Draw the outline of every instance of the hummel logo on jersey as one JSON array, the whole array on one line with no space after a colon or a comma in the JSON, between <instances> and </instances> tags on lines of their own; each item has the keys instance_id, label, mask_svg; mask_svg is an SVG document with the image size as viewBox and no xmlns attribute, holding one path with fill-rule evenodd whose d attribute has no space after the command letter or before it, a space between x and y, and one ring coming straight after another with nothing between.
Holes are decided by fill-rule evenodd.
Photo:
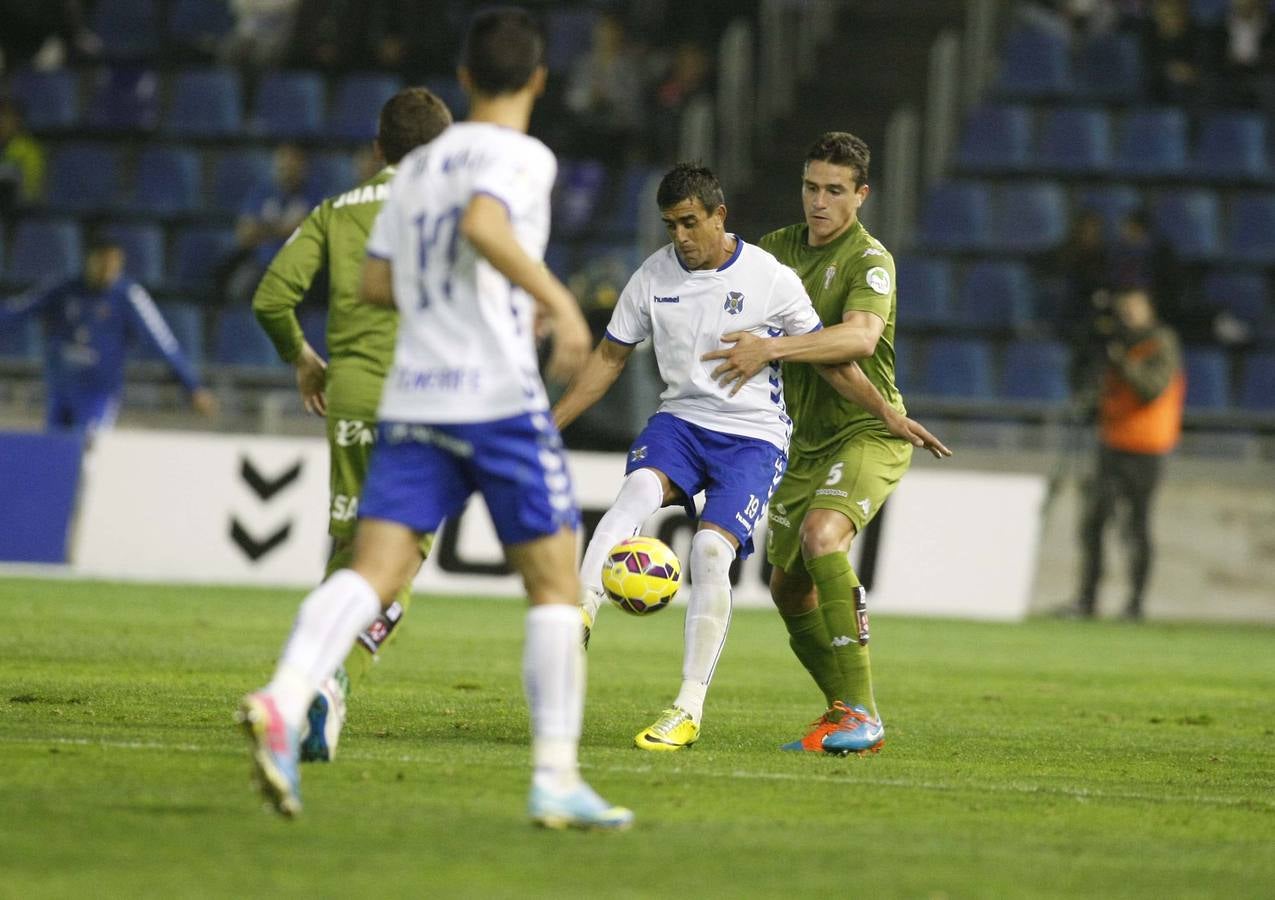
<instances>
[{"instance_id":1,"label":"hummel logo on jersey","mask_svg":"<svg viewBox=\"0 0 1275 900\"><path fill-rule=\"evenodd\" d=\"M649 448L645 445L640 447L634 448L630 455L631 460L638 461L645 459Z\"/></svg>"},{"instance_id":2,"label":"hummel logo on jersey","mask_svg":"<svg viewBox=\"0 0 1275 900\"><path fill-rule=\"evenodd\" d=\"M834 637L831 641L832 647L841 647L846 646L857 641L845 635Z\"/></svg>"},{"instance_id":3,"label":"hummel logo on jersey","mask_svg":"<svg viewBox=\"0 0 1275 900\"><path fill-rule=\"evenodd\" d=\"M735 291L728 292L724 306L724 308L730 315L737 315L742 312L744 296L741 292Z\"/></svg>"},{"instance_id":4,"label":"hummel logo on jersey","mask_svg":"<svg viewBox=\"0 0 1275 900\"><path fill-rule=\"evenodd\" d=\"M654 296L654 301L657 303L680 303L680 295L678 296Z\"/></svg>"},{"instance_id":5,"label":"hummel logo on jersey","mask_svg":"<svg viewBox=\"0 0 1275 900\"><path fill-rule=\"evenodd\" d=\"M859 506L866 517L870 512L871 506L871 502L870 498L864 498L855 502L855 505Z\"/></svg>"}]
</instances>

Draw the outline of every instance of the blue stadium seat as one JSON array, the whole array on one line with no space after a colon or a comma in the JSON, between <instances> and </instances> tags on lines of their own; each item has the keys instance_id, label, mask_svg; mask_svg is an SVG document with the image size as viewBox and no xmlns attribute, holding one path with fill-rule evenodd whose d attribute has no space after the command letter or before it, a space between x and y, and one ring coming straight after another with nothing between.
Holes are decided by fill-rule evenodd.
<instances>
[{"instance_id":1,"label":"blue stadium seat","mask_svg":"<svg viewBox=\"0 0 1275 900\"><path fill-rule=\"evenodd\" d=\"M227 0L174 0L169 11L166 34L179 45L210 53L215 50L218 44L233 28L234 23Z\"/></svg>"},{"instance_id":2,"label":"blue stadium seat","mask_svg":"<svg viewBox=\"0 0 1275 900\"><path fill-rule=\"evenodd\" d=\"M976 250L984 247L989 243L991 222L991 201L989 189L984 184L973 182L950 182L933 187L926 198L920 224L921 242L929 248L956 250Z\"/></svg>"},{"instance_id":3,"label":"blue stadium seat","mask_svg":"<svg viewBox=\"0 0 1275 900\"><path fill-rule=\"evenodd\" d=\"M1217 269L1208 273L1203 282L1203 299L1208 306L1228 312L1251 325L1257 326L1265 322L1272 312L1267 303L1268 283L1266 274L1256 271L1235 271L1228 269Z\"/></svg>"},{"instance_id":4,"label":"blue stadium seat","mask_svg":"<svg viewBox=\"0 0 1275 900\"><path fill-rule=\"evenodd\" d=\"M961 170L973 172L1008 172L1019 171L1027 167L1031 150L1032 113L1028 107L1017 105L986 105L975 109L966 117L956 155L956 164Z\"/></svg>"},{"instance_id":5,"label":"blue stadium seat","mask_svg":"<svg viewBox=\"0 0 1275 900\"><path fill-rule=\"evenodd\" d=\"M1228 257L1242 262L1263 265L1275 265L1275 194L1246 194L1235 197L1232 201L1228 221Z\"/></svg>"},{"instance_id":6,"label":"blue stadium seat","mask_svg":"<svg viewBox=\"0 0 1275 900\"><path fill-rule=\"evenodd\" d=\"M1001 63L997 91L1004 96L1036 99L1069 95L1073 88L1070 53L1066 35L1052 30L1028 25L1019 25L1007 36L1001 55Z\"/></svg>"},{"instance_id":7,"label":"blue stadium seat","mask_svg":"<svg viewBox=\"0 0 1275 900\"><path fill-rule=\"evenodd\" d=\"M272 344L250 308L232 307L221 311L218 317L213 359L219 364L246 366L284 366Z\"/></svg>"},{"instance_id":8,"label":"blue stadium seat","mask_svg":"<svg viewBox=\"0 0 1275 900\"><path fill-rule=\"evenodd\" d=\"M922 393L940 397L982 399L991 399L994 395L992 374L993 366L991 348L985 340L977 339L936 338L929 343L920 389Z\"/></svg>"},{"instance_id":9,"label":"blue stadium seat","mask_svg":"<svg viewBox=\"0 0 1275 900\"><path fill-rule=\"evenodd\" d=\"M46 186L46 200L50 206L84 213L105 210L114 208L122 189L119 149L104 143L87 142L66 144L52 156Z\"/></svg>"},{"instance_id":10,"label":"blue stadium seat","mask_svg":"<svg viewBox=\"0 0 1275 900\"><path fill-rule=\"evenodd\" d=\"M43 348L43 341L41 323L33 317L27 317L15 326L0 329L0 359L35 361L41 359Z\"/></svg>"},{"instance_id":11,"label":"blue stadium seat","mask_svg":"<svg viewBox=\"0 0 1275 900\"><path fill-rule=\"evenodd\" d=\"M950 321L953 292L953 279L951 262L942 258L906 256L896 258L899 305L898 311L899 323L911 328L944 325Z\"/></svg>"},{"instance_id":12,"label":"blue stadium seat","mask_svg":"<svg viewBox=\"0 0 1275 900\"><path fill-rule=\"evenodd\" d=\"M915 332L896 332L894 347L895 384L905 394L915 382L914 361L915 349L919 342Z\"/></svg>"},{"instance_id":13,"label":"blue stadium seat","mask_svg":"<svg viewBox=\"0 0 1275 900\"><path fill-rule=\"evenodd\" d=\"M1070 394L1068 383L1069 353L1066 345L1055 341L1012 341L1006 349L1000 387L1000 396L1011 400L1061 402L1067 401Z\"/></svg>"},{"instance_id":14,"label":"blue stadium seat","mask_svg":"<svg viewBox=\"0 0 1275 900\"><path fill-rule=\"evenodd\" d=\"M1218 198L1214 192L1201 189L1186 189L1163 193L1153 205L1152 218L1156 233L1169 243L1179 256L1188 260L1209 260L1217 257L1221 250L1220 216Z\"/></svg>"},{"instance_id":15,"label":"blue stadium seat","mask_svg":"<svg viewBox=\"0 0 1275 900\"><path fill-rule=\"evenodd\" d=\"M113 224L107 229L110 236L120 243L126 257L125 269L126 273L150 289L154 289L162 285L164 278L164 239L162 227L154 224L136 223L132 224Z\"/></svg>"},{"instance_id":16,"label":"blue stadium seat","mask_svg":"<svg viewBox=\"0 0 1275 900\"><path fill-rule=\"evenodd\" d=\"M1067 174L1094 174L1107 172L1111 166L1111 129L1109 113L1103 108L1065 106L1046 113L1040 134L1035 158L1037 167L1046 171Z\"/></svg>"},{"instance_id":17,"label":"blue stadium seat","mask_svg":"<svg viewBox=\"0 0 1275 900\"><path fill-rule=\"evenodd\" d=\"M582 235L589 226L601 200L607 177L605 164L595 160L565 160L560 163L557 180L553 193L553 220L555 230L565 236Z\"/></svg>"},{"instance_id":18,"label":"blue stadium seat","mask_svg":"<svg viewBox=\"0 0 1275 900\"><path fill-rule=\"evenodd\" d=\"M181 215L196 211L201 205L200 167L198 155L192 149L159 146L146 148L138 159L135 194L132 205L138 210L157 216Z\"/></svg>"},{"instance_id":19,"label":"blue stadium seat","mask_svg":"<svg viewBox=\"0 0 1275 900\"><path fill-rule=\"evenodd\" d=\"M1020 262L984 261L971 265L964 274L958 294L952 321L957 324L987 330L1014 328L1031 321L1033 314L1033 299L1034 287L1032 277L1026 265Z\"/></svg>"},{"instance_id":20,"label":"blue stadium seat","mask_svg":"<svg viewBox=\"0 0 1275 900\"><path fill-rule=\"evenodd\" d=\"M1130 33L1110 32L1089 36L1082 41L1076 60L1077 95L1084 98L1112 102L1134 102L1142 97L1144 68L1138 36Z\"/></svg>"},{"instance_id":21,"label":"blue stadium seat","mask_svg":"<svg viewBox=\"0 0 1275 900\"><path fill-rule=\"evenodd\" d=\"M1174 108L1140 108L1126 113L1117 142L1115 172L1130 177L1153 178L1185 174L1187 165L1187 116L1183 110Z\"/></svg>"},{"instance_id":22,"label":"blue stadium seat","mask_svg":"<svg viewBox=\"0 0 1275 900\"><path fill-rule=\"evenodd\" d=\"M11 94L22 104L26 125L34 132L43 132L76 127L79 119L79 80L75 72L67 68L50 71L39 71L24 69L13 74L10 83Z\"/></svg>"},{"instance_id":23,"label":"blue stadium seat","mask_svg":"<svg viewBox=\"0 0 1275 900\"><path fill-rule=\"evenodd\" d=\"M165 129L172 134L193 137L229 137L240 133L242 121L242 86L238 74L228 69L184 70L177 74L172 85L171 98L164 124Z\"/></svg>"},{"instance_id":24,"label":"blue stadium seat","mask_svg":"<svg viewBox=\"0 0 1275 900\"><path fill-rule=\"evenodd\" d=\"M217 268L224 263L236 246L233 229L213 226L191 226L179 230L174 241L173 254L169 268L169 279L172 286L202 296L209 296L215 288L215 279Z\"/></svg>"},{"instance_id":25,"label":"blue stadium seat","mask_svg":"<svg viewBox=\"0 0 1275 900\"><path fill-rule=\"evenodd\" d=\"M1186 407L1196 409L1224 409L1231 405L1228 362L1224 351L1213 347L1187 347L1184 356L1185 374L1187 387Z\"/></svg>"},{"instance_id":26,"label":"blue stadium seat","mask_svg":"<svg viewBox=\"0 0 1275 900\"><path fill-rule=\"evenodd\" d=\"M22 219L13 229L6 280L27 284L75 275L80 271L82 252L80 229L74 221L55 219Z\"/></svg>"},{"instance_id":27,"label":"blue stadium seat","mask_svg":"<svg viewBox=\"0 0 1275 900\"><path fill-rule=\"evenodd\" d=\"M468 113L468 98L455 77L432 77L424 80L424 86L440 98L448 108L456 121L464 120Z\"/></svg>"},{"instance_id":28,"label":"blue stadium seat","mask_svg":"<svg viewBox=\"0 0 1275 900\"><path fill-rule=\"evenodd\" d=\"M1267 150L1267 133L1264 119L1260 114L1244 112L1223 112L1210 114L1203 120L1193 163L1194 170L1201 178L1235 180L1264 180L1269 174Z\"/></svg>"},{"instance_id":29,"label":"blue stadium seat","mask_svg":"<svg viewBox=\"0 0 1275 900\"><path fill-rule=\"evenodd\" d=\"M152 131L159 123L159 95L160 79L155 70L130 66L119 66L100 69L94 74L85 116L87 125L96 131Z\"/></svg>"},{"instance_id":30,"label":"blue stadium seat","mask_svg":"<svg viewBox=\"0 0 1275 900\"><path fill-rule=\"evenodd\" d=\"M594 27L598 14L591 10L578 8L558 9L550 8L546 18L546 63L551 73L562 73L567 71L574 61L587 54L592 45Z\"/></svg>"},{"instance_id":31,"label":"blue stadium seat","mask_svg":"<svg viewBox=\"0 0 1275 900\"><path fill-rule=\"evenodd\" d=\"M1239 388L1239 406L1252 410L1275 411L1275 352L1249 352L1244 359Z\"/></svg>"},{"instance_id":32,"label":"blue stadium seat","mask_svg":"<svg viewBox=\"0 0 1275 900\"><path fill-rule=\"evenodd\" d=\"M300 310L298 317L303 333L307 341L324 359L328 359L328 351L326 341L327 309L310 306Z\"/></svg>"},{"instance_id":33,"label":"blue stadium seat","mask_svg":"<svg viewBox=\"0 0 1275 900\"><path fill-rule=\"evenodd\" d=\"M1141 208L1144 204L1144 200L1139 190L1131 185L1109 185L1081 189L1074 194L1074 206L1077 211L1091 210L1098 213L1103 219L1107 235L1114 235L1122 221L1131 213Z\"/></svg>"},{"instance_id":34,"label":"blue stadium seat","mask_svg":"<svg viewBox=\"0 0 1275 900\"><path fill-rule=\"evenodd\" d=\"M214 166L212 185L212 194L210 206L223 212L237 214L255 187L271 177L271 158L268 152L260 150L230 150L223 153Z\"/></svg>"},{"instance_id":35,"label":"blue stadium seat","mask_svg":"<svg viewBox=\"0 0 1275 900\"><path fill-rule=\"evenodd\" d=\"M1000 189L995 210L990 248L1013 253L1037 253L1052 249L1065 238L1068 222L1066 196L1062 187L1055 183L1040 182L1035 183L1006 185Z\"/></svg>"},{"instance_id":36,"label":"blue stadium seat","mask_svg":"<svg viewBox=\"0 0 1275 900\"><path fill-rule=\"evenodd\" d=\"M186 301L168 301L157 304L162 315L172 331L185 355L196 366L200 365L204 357L204 308L198 304ZM152 345L148 339L142 338L133 349L137 358L147 361L163 361L163 357Z\"/></svg>"},{"instance_id":37,"label":"blue stadium seat","mask_svg":"<svg viewBox=\"0 0 1275 900\"><path fill-rule=\"evenodd\" d=\"M318 135L322 129L324 109L324 87L322 77L313 72L293 71L275 71L265 75L258 86L254 100L251 121L254 132L265 137L280 139L289 139Z\"/></svg>"},{"instance_id":38,"label":"blue stadium seat","mask_svg":"<svg viewBox=\"0 0 1275 900\"><path fill-rule=\"evenodd\" d=\"M402 81L397 76L373 73L354 73L343 78L337 87L327 126L327 133L336 137L353 140L366 141L373 139L376 135L379 112L386 101L402 88Z\"/></svg>"},{"instance_id":39,"label":"blue stadium seat","mask_svg":"<svg viewBox=\"0 0 1275 900\"><path fill-rule=\"evenodd\" d=\"M308 178L310 184L317 193L325 197L348 190L357 183L353 159L347 152L313 154L309 157L308 164L309 173Z\"/></svg>"},{"instance_id":40,"label":"blue stadium seat","mask_svg":"<svg viewBox=\"0 0 1275 900\"><path fill-rule=\"evenodd\" d=\"M1200 25L1216 25L1225 17L1231 6L1231 0L1190 0L1190 11L1193 22Z\"/></svg>"},{"instance_id":41,"label":"blue stadium seat","mask_svg":"<svg viewBox=\"0 0 1275 900\"><path fill-rule=\"evenodd\" d=\"M113 58L138 58L155 56L160 48L159 24L161 17L156 0L96 0L91 20L91 29L102 40L104 55Z\"/></svg>"}]
</instances>

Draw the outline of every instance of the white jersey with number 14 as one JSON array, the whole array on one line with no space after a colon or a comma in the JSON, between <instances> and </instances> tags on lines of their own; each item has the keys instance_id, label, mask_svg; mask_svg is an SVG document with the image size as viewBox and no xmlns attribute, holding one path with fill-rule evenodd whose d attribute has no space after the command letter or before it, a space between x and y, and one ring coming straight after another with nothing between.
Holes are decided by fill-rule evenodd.
<instances>
[{"instance_id":1,"label":"white jersey with number 14","mask_svg":"<svg viewBox=\"0 0 1275 900\"><path fill-rule=\"evenodd\" d=\"M402 160L368 240L367 254L391 262L394 298L400 315L394 362L385 382L379 412L381 420L436 423L484 422L548 408L547 398L538 371L534 340L534 301L500 274L458 233L459 223L474 196L488 194L506 206L517 242L530 257L541 261L549 236L550 192L558 169L552 152L540 141L514 130L486 123L458 123Z\"/></svg>"}]
</instances>

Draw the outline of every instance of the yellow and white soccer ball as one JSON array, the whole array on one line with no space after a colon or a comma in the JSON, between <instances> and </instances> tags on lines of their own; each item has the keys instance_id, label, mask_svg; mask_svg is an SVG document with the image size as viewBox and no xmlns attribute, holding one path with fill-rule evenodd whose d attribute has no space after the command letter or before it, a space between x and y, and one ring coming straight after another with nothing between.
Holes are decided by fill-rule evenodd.
<instances>
[{"instance_id":1,"label":"yellow and white soccer ball","mask_svg":"<svg viewBox=\"0 0 1275 900\"><path fill-rule=\"evenodd\" d=\"M665 543L655 538L638 536L619 543L609 553L602 569L602 585L608 597L621 609L633 615L645 615L666 608L680 587L681 565L677 556Z\"/></svg>"}]
</instances>

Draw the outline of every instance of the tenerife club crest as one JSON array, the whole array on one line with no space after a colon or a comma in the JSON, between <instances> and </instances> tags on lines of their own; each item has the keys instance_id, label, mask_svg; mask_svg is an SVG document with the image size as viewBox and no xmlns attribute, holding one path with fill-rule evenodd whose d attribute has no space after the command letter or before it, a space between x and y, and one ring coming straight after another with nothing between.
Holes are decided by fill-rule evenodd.
<instances>
[{"instance_id":1,"label":"tenerife club crest","mask_svg":"<svg viewBox=\"0 0 1275 900\"><path fill-rule=\"evenodd\" d=\"M727 295L724 308L730 315L737 315L742 312L744 296L741 292L735 291L731 291Z\"/></svg>"}]
</instances>

